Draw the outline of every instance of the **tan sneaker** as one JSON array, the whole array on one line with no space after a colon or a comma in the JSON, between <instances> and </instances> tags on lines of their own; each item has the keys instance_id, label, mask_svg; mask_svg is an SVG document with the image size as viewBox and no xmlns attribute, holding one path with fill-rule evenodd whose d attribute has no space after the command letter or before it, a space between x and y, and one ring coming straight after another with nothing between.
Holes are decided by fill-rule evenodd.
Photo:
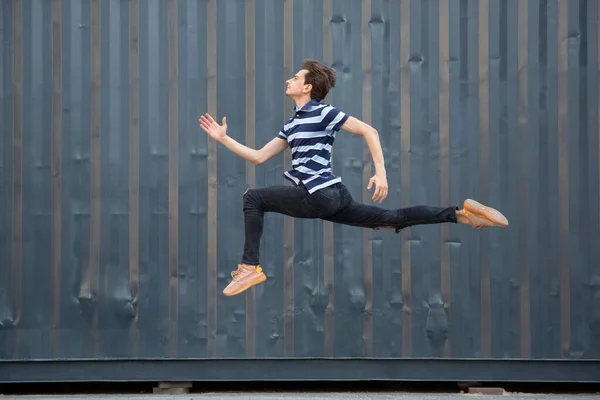
<instances>
[{"instance_id":1,"label":"tan sneaker","mask_svg":"<svg viewBox=\"0 0 600 400\"><path fill-rule=\"evenodd\" d=\"M464 205L463 215L468 218L472 226L478 229L481 228L486 228L491 226L502 227L508 226L508 221L504 215L497 210L490 207L485 206L478 202L472 199L465 199L463 207Z\"/></svg>"},{"instance_id":2,"label":"tan sneaker","mask_svg":"<svg viewBox=\"0 0 600 400\"><path fill-rule=\"evenodd\" d=\"M241 293L253 286L263 282L266 280L266 276L262 271L261 267L242 264L239 264L237 270L232 272L231 275L233 279L231 283L222 291L225 296L233 296Z\"/></svg>"}]
</instances>

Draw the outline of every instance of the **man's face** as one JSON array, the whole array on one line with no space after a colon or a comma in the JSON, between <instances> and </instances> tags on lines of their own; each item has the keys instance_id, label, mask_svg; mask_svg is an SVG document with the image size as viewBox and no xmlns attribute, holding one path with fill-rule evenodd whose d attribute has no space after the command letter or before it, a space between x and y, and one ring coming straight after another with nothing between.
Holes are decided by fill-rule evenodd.
<instances>
[{"instance_id":1,"label":"man's face","mask_svg":"<svg viewBox=\"0 0 600 400\"><path fill-rule=\"evenodd\" d=\"M298 97L310 93L312 86L305 84L305 76L308 71L303 69L298 71L294 76L286 81L286 95L292 97Z\"/></svg>"}]
</instances>

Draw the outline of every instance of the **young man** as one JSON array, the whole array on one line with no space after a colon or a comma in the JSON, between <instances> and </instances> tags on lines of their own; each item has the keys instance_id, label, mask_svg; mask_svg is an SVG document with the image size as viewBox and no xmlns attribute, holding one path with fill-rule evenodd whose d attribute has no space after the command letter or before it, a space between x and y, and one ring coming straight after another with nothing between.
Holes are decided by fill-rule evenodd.
<instances>
[{"instance_id":1,"label":"young man","mask_svg":"<svg viewBox=\"0 0 600 400\"><path fill-rule=\"evenodd\" d=\"M259 263L259 250L265 212L275 212L298 218L315 218L358 227L375 229L386 228L399 232L402 228L419 224L458 223L478 228L495 226L506 227L509 221L499 212L470 199L464 200L463 209L452 207L417 206L395 209L386 209L373 205L366 205L354 201L349 191L332 172L330 158L336 133L341 129L364 138L370 150L375 166L375 174L369 181L367 189L374 187L373 201L381 203L387 196L388 188L383 154L377 132L374 128L322 101L336 82L335 71L322 63L312 60L304 60L300 71L287 81L286 94L296 102L295 113L282 128L276 137L259 150L252 149L239 143L227 135L227 126L225 116L220 126L209 114L200 117L199 126L213 139L218 141L235 154L257 165L261 165L290 146L292 154L292 170L284 172L284 177L292 182L292 186L277 186L247 190L243 197L243 210L245 214L245 244L242 259L237 270L232 272L232 281L222 292L227 296L236 295L266 280Z\"/></svg>"}]
</instances>

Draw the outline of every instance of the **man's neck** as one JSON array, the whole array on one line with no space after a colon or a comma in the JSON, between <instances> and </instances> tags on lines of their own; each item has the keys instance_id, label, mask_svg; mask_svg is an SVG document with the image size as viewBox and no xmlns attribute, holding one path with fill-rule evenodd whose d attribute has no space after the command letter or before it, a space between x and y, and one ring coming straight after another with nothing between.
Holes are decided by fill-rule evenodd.
<instances>
[{"instance_id":1,"label":"man's neck","mask_svg":"<svg viewBox=\"0 0 600 400\"><path fill-rule=\"evenodd\" d=\"M298 110L299 110L304 106L311 101L310 97L302 97L304 98L296 99L295 98L296 108Z\"/></svg>"}]
</instances>

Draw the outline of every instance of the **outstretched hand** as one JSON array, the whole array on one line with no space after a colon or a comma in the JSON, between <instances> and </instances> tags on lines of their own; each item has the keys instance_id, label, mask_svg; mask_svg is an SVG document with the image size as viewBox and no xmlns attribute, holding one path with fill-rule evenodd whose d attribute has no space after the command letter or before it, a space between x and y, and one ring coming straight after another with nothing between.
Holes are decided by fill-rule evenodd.
<instances>
[{"instance_id":1,"label":"outstretched hand","mask_svg":"<svg viewBox=\"0 0 600 400\"><path fill-rule=\"evenodd\" d=\"M387 180L385 175L379 175L377 174L370 178L367 188L369 191L375 184L375 191L372 198L373 201L381 203L387 196L388 192L388 187Z\"/></svg>"},{"instance_id":2,"label":"outstretched hand","mask_svg":"<svg viewBox=\"0 0 600 400\"><path fill-rule=\"evenodd\" d=\"M222 121L222 125L217 124L210 114L206 113L204 117L204 115L199 118L199 124L202 129L205 130L210 137L220 142L226 137L227 126L226 121L226 117L223 117Z\"/></svg>"}]
</instances>

